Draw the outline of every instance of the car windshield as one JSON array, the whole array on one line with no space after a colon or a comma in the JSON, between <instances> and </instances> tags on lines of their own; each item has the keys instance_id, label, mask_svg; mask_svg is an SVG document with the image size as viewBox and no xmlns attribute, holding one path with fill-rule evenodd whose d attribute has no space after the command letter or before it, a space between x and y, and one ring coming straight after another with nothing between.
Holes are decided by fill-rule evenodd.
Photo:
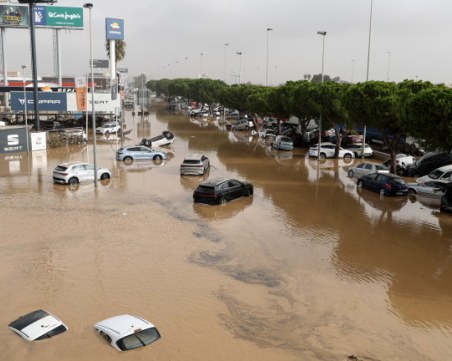
<instances>
[{"instance_id":1,"label":"car windshield","mask_svg":"<svg viewBox=\"0 0 452 361\"><path fill-rule=\"evenodd\" d=\"M155 327L136 332L131 335L125 337L117 341L118 347L123 351L129 350L144 346L149 344L157 340L161 337L157 329Z\"/></svg>"},{"instance_id":2,"label":"car windshield","mask_svg":"<svg viewBox=\"0 0 452 361\"><path fill-rule=\"evenodd\" d=\"M186 164L199 164L200 162L200 160L197 160L185 159L183 163Z\"/></svg>"},{"instance_id":3,"label":"car windshield","mask_svg":"<svg viewBox=\"0 0 452 361\"><path fill-rule=\"evenodd\" d=\"M437 170L432 171L429 175L430 178L435 179L439 179L443 173L443 172L437 169Z\"/></svg>"}]
</instances>

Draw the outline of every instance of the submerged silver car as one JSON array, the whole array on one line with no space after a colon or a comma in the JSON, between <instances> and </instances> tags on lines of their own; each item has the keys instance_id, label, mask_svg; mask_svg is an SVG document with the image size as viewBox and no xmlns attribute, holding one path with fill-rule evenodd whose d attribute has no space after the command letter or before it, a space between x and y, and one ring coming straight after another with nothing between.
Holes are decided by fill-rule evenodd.
<instances>
[{"instance_id":1,"label":"submerged silver car","mask_svg":"<svg viewBox=\"0 0 452 361\"><path fill-rule=\"evenodd\" d=\"M210 164L209 160L205 155L198 153L189 153L184 159L180 167L180 175L202 175L206 173L210 168Z\"/></svg>"},{"instance_id":2,"label":"submerged silver car","mask_svg":"<svg viewBox=\"0 0 452 361\"><path fill-rule=\"evenodd\" d=\"M116 151L116 160L118 161L131 162L137 160L151 160L158 161L167 159L167 153L159 150L155 150L142 145L138 145L134 146L122 147Z\"/></svg>"}]
</instances>

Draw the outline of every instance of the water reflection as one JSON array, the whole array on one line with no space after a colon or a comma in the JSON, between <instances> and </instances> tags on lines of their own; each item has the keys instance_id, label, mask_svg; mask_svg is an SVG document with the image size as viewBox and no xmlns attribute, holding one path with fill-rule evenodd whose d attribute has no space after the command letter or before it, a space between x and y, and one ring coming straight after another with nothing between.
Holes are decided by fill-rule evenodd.
<instances>
[{"instance_id":1,"label":"water reflection","mask_svg":"<svg viewBox=\"0 0 452 361\"><path fill-rule=\"evenodd\" d=\"M245 197L234 200L224 205L208 205L193 203L193 210L202 220L220 221L228 219L237 216L253 203L253 196L249 197Z\"/></svg>"}]
</instances>

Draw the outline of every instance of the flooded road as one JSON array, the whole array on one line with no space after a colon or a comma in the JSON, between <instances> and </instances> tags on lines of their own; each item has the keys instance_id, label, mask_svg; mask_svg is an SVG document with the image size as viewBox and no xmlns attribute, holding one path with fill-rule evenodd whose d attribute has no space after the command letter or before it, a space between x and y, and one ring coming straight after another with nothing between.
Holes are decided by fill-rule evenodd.
<instances>
[{"instance_id":1,"label":"flooded road","mask_svg":"<svg viewBox=\"0 0 452 361\"><path fill-rule=\"evenodd\" d=\"M92 184L82 184L73 189L52 183L52 171L56 164L66 161L92 161L92 145L34 152L29 162L25 154L0 158L0 216L2 228L0 260L0 360L194 360L198 361L263 360L345 360L347 356L358 355L364 360L448 360L452 358L452 218L422 203L406 198L383 198L366 190L358 191L354 180L347 177L348 166L358 162L328 161L320 164L306 157L303 149L281 154L272 150L263 142L244 133L227 132L219 120L192 120L186 116L167 114L158 103L145 121L126 112L127 127L135 129L123 142L128 145L167 129L177 135L168 160L160 164L136 163L129 166L114 161L115 153L123 141L114 137L97 139L97 164L112 169L112 181L100 182L96 190ZM135 314L155 323L163 338L147 347L125 353L118 353L94 332L93 324L105 318L124 313ZM201 180L222 175L253 181L255 191L253 197L239 199L224 206L206 206L192 203L192 192ZM8 329L7 325L19 316L41 307L59 316L69 326L69 331L52 339L29 344ZM190 150L208 155L212 165L209 176L199 177L179 177L179 164Z\"/></svg>"}]
</instances>

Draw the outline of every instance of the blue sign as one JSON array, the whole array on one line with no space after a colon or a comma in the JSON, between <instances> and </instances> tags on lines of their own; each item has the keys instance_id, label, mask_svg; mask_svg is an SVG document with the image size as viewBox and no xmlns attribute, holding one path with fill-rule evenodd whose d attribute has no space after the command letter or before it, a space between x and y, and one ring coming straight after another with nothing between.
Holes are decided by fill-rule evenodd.
<instances>
[{"instance_id":1,"label":"blue sign","mask_svg":"<svg viewBox=\"0 0 452 361\"><path fill-rule=\"evenodd\" d=\"M42 92L38 92L38 109L41 111L67 111L67 93ZM25 107L25 103L24 92L11 92L11 109L14 111L24 111ZM26 107L27 111L34 111L34 107L33 92L26 91Z\"/></svg>"},{"instance_id":2,"label":"blue sign","mask_svg":"<svg viewBox=\"0 0 452 361\"><path fill-rule=\"evenodd\" d=\"M107 18L106 19L106 40L124 40L124 19Z\"/></svg>"},{"instance_id":3,"label":"blue sign","mask_svg":"<svg viewBox=\"0 0 452 361\"><path fill-rule=\"evenodd\" d=\"M34 6L33 10L34 12L34 24L37 26L43 26L47 24L46 11L46 7L42 6Z\"/></svg>"}]
</instances>

